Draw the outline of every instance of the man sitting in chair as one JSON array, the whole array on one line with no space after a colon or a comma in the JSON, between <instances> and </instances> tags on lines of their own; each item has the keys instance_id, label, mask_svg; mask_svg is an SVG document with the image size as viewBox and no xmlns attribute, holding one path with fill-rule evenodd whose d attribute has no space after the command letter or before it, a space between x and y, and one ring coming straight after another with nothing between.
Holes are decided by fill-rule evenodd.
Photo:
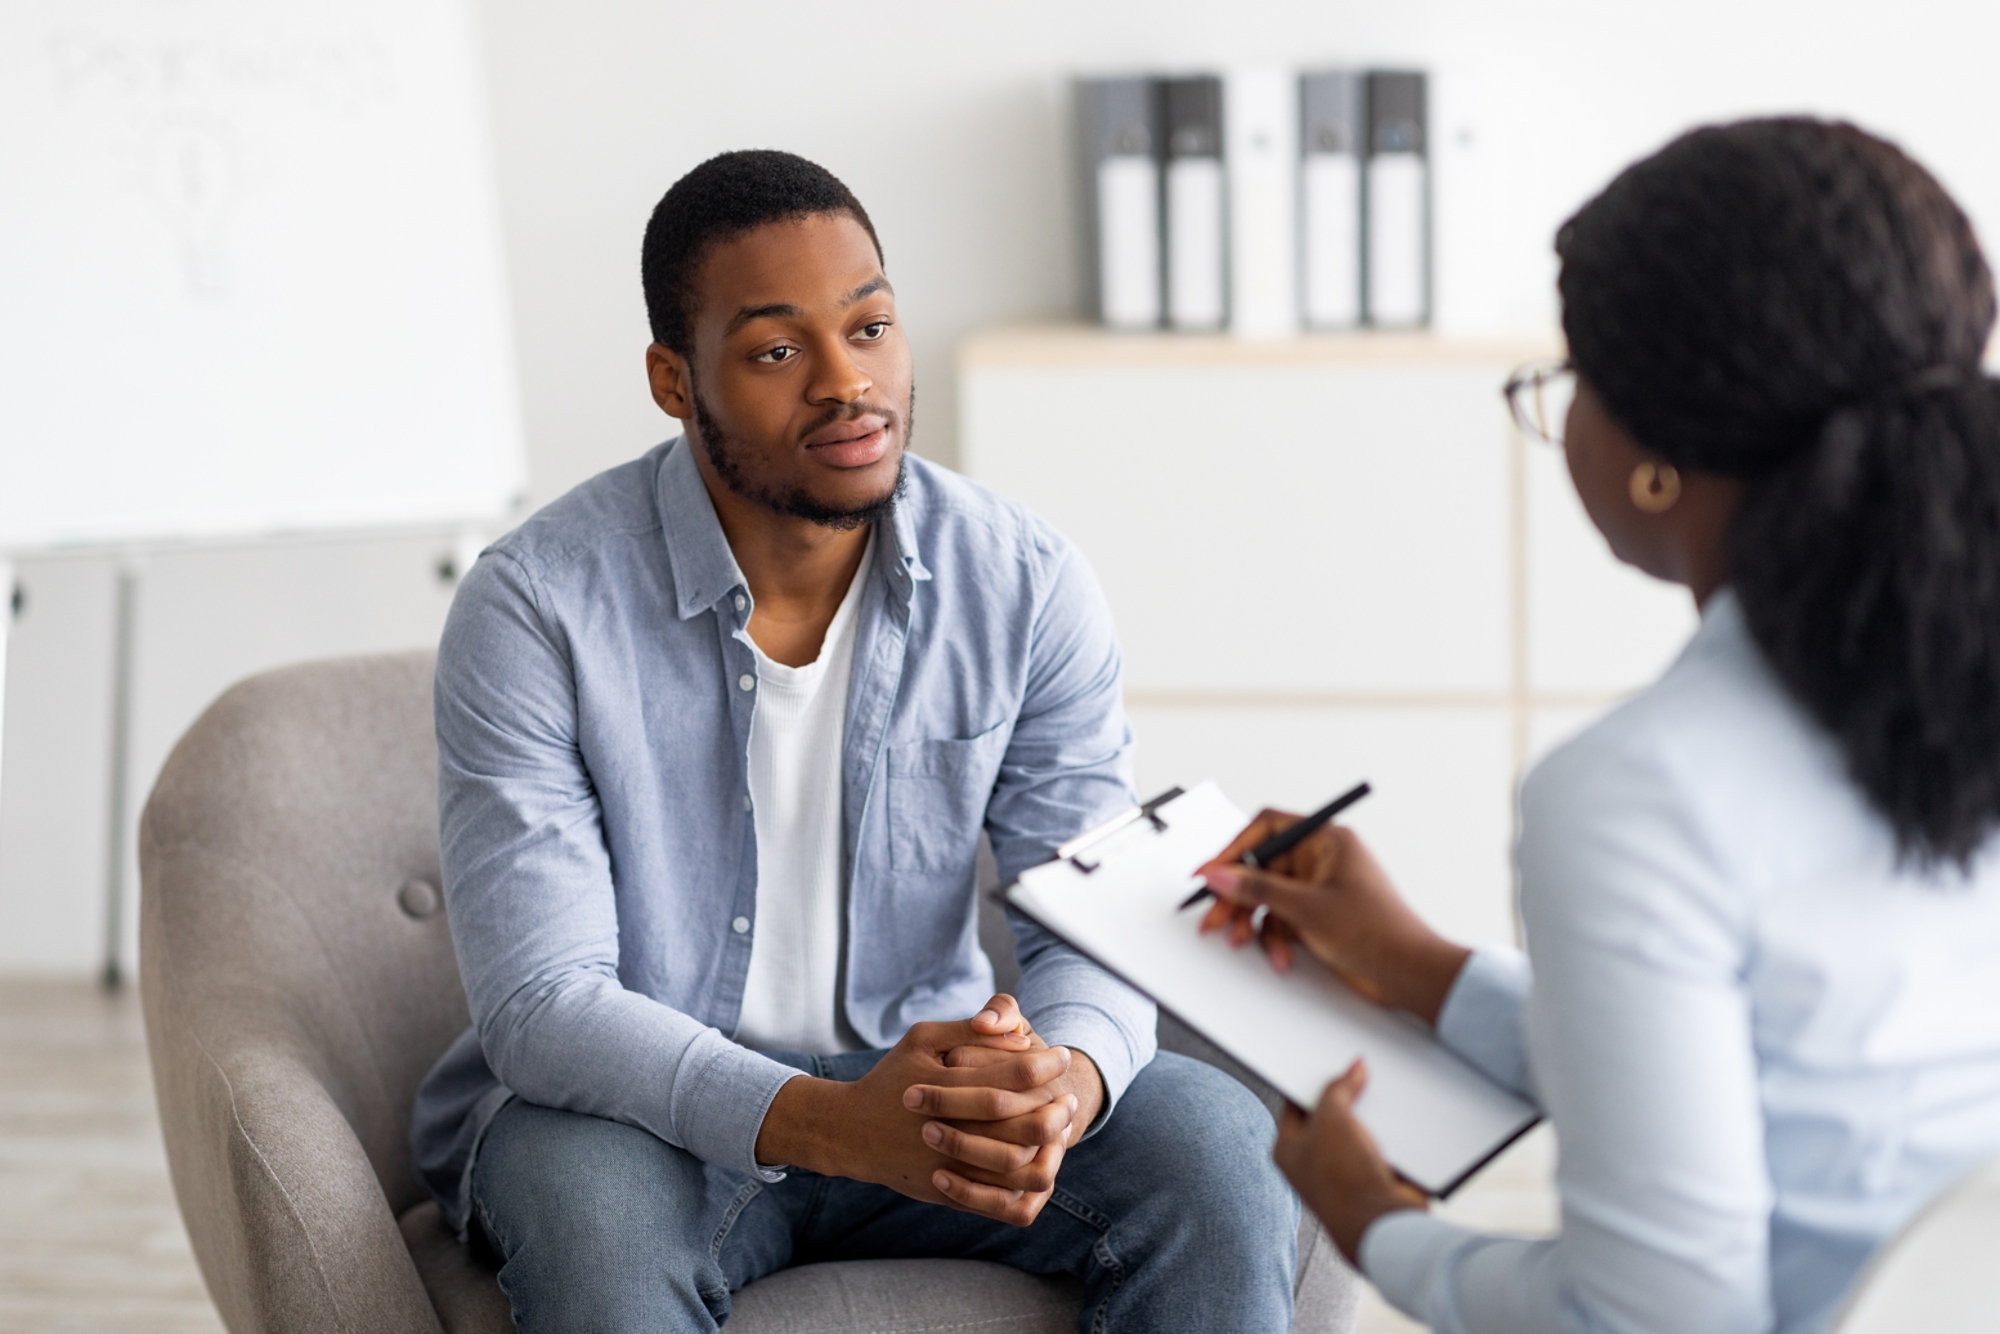
<instances>
[{"instance_id":1,"label":"man sitting in chair","mask_svg":"<svg viewBox=\"0 0 2000 1334\"><path fill-rule=\"evenodd\" d=\"M976 934L975 850L983 828L1007 877L1133 801L1114 629L1086 562L1025 510L909 454L912 364L872 223L853 195L823 168L783 152L735 152L711 159L673 185L652 215L642 250L651 394L686 434L580 485L484 552L459 589L442 641L436 682L443 862L450 921L474 1023L424 1081L412 1130L419 1171L453 1223L492 1246L520 1330L715 1330L740 1286L798 1262L879 1257L966 1256L1083 1279L1087 1331L1288 1330L1298 1206L1267 1158L1273 1130L1262 1105L1227 1075L1155 1049L1152 1005L1018 916L1019 1000L997 994Z\"/></svg>"}]
</instances>

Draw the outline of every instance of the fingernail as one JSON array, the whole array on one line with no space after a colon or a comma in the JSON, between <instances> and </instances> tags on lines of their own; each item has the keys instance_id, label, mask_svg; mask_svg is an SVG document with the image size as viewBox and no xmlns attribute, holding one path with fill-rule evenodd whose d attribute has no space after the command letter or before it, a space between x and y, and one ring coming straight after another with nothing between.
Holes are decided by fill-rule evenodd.
<instances>
[{"instance_id":1,"label":"fingernail","mask_svg":"<svg viewBox=\"0 0 2000 1334\"><path fill-rule=\"evenodd\" d=\"M1220 866L1209 869L1205 874L1206 885L1217 892L1234 895L1239 889L1240 874L1234 867Z\"/></svg>"},{"instance_id":2,"label":"fingernail","mask_svg":"<svg viewBox=\"0 0 2000 1334\"><path fill-rule=\"evenodd\" d=\"M1080 1105L1079 1100L1075 1094L1066 1095L1066 1102L1073 1117Z\"/></svg>"},{"instance_id":3,"label":"fingernail","mask_svg":"<svg viewBox=\"0 0 2000 1334\"><path fill-rule=\"evenodd\" d=\"M1072 1053L1067 1047L1057 1048L1061 1053L1061 1064L1066 1069L1072 1064Z\"/></svg>"},{"instance_id":4,"label":"fingernail","mask_svg":"<svg viewBox=\"0 0 2000 1334\"><path fill-rule=\"evenodd\" d=\"M923 1104L923 1094L920 1088L912 1087L905 1090L903 1097L903 1102L907 1109L920 1110Z\"/></svg>"},{"instance_id":5,"label":"fingernail","mask_svg":"<svg viewBox=\"0 0 2000 1334\"><path fill-rule=\"evenodd\" d=\"M932 1182L935 1188L941 1193L949 1193L951 1185L949 1176L944 1171L939 1171L933 1174Z\"/></svg>"},{"instance_id":6,"label":"fingernail","mask_svg":"<svg viewBox=\"0 0 2000 1334\"><path fill-rule=\"evenodd\" d=\"M982 1011L975 1017L978 1022L988 1025L998 1024L1000 1020L999 1014L990 1008Z\"/></svg>"},{"instance_id":7,"label":"fingernail","mask_svg":"<svg viewBox=\"0 0 2000 1334\"><path fill-rule=\"evenodd\" d=\"M935 1122L925 1124L922 1134L925 1141L934 1148L940 1146L943 1138L943 1128Z\"/></svg>"}]
</instances>

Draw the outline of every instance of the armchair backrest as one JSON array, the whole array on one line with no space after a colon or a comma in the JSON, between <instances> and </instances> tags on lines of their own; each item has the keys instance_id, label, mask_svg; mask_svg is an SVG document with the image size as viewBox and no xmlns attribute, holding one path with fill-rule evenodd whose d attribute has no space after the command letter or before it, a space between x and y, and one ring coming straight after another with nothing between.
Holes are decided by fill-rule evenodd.
<instances>
[{"instance_id":1,"label":"armchair backrest","mask_svg":"<svg viewBox=\"0 0 2000 1334\"><path fill-rule=\"evenodd\" d=\"M317 662L266 673L237 684L206 711L174 749L146 806L140 838L143 882L141 979L158 1062L164 1044L190 1046L226 1080L251 1080L275 1057L310 1071L353 1132L394 1212L421 1199L409 1163L408 1120L416 1084L469 1020L439 890L435 745L430 701L434 654L428 651ZM192 1086L179 1099L169 1070L157 1074L170 1149L201 1111Z\"/></svg>"}]
</instances>

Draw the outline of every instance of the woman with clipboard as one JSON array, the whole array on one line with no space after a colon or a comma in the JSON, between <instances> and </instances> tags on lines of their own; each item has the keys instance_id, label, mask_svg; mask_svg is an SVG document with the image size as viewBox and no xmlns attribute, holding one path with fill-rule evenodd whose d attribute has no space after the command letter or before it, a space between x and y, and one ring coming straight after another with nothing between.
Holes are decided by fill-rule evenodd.
<instances>
[{"instance_id":1,"label":"woman with clipboard","mask_svg":"<svg viewBox=\"0 0 2000 1334\"><path fill-rule=\"evenodd\" d=\"M1698 129L1625 171L1558 232L1567 362L1522 371L1507 388L1523 429L1560 445L1585 508L1619 559L1691 590L1702 625L1664 678L1545 759L1523 782L1518 860L1527 953L1462 949L1434 935L1409 911L1351 831L1323 828L1265 872L1224 864L1287 821L1263 815L1207 872L1218 899L1204 924L1248 942L1252 909L1270 908L1262 943L1280 966L1302 945L1371 997L1418 1015L1462 1056L1543 1106L1559 1134L1562 1232L1537 1241L1480 1235L1431 1217L1386 1167L1350 1110L1367 1076L1351 1069L1309 1114L1289 1113L1277 1160L1343 1249L1397 1306L1442 1331L1804 1331L1828 1328L1869 1255L1950 1183L2000 1151L2000 421L2000 389L1979 367L1995 322L1995 286L1965 216L1932 177L1894 146L1847 125L1784 118Z\"/></svg>"}]
</instances>

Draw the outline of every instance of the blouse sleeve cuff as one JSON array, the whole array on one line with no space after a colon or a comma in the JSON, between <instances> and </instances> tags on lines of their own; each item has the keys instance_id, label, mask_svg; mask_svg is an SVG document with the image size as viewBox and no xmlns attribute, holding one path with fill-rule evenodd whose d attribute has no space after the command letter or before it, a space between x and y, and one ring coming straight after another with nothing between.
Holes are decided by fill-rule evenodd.
<instances>
[{"instance_id":1,"label":"blouse sleeve cuff","mask_svg":"<svg viewBox=\"0 0 2000 1334\"><path fill-rule=\"evenodd\" d=\"M1423 1210L1406 1208L1380 1216L1364 1231L1359 1248L1360 1270L1390 1304L1413 1318L1423 1320L1423 1295L1453 1249L1474 1235Z\"/></svg>"},{"instance_id":2,"label":"blouse sleeve cuff","mask_svg":"<svg viewBox=\"0 0 2000 1334\"><path fill-rule=\"evenodd\" d=\"M1531 1099L1535 1096L1526 1046L1524 1016L1533 974L1527 957L1520 950L1502 946L1476 948L1459 972L1439 1014L1436 1033L1444 1045L1497 1082Z\"/></svg>"}]
</instances>

